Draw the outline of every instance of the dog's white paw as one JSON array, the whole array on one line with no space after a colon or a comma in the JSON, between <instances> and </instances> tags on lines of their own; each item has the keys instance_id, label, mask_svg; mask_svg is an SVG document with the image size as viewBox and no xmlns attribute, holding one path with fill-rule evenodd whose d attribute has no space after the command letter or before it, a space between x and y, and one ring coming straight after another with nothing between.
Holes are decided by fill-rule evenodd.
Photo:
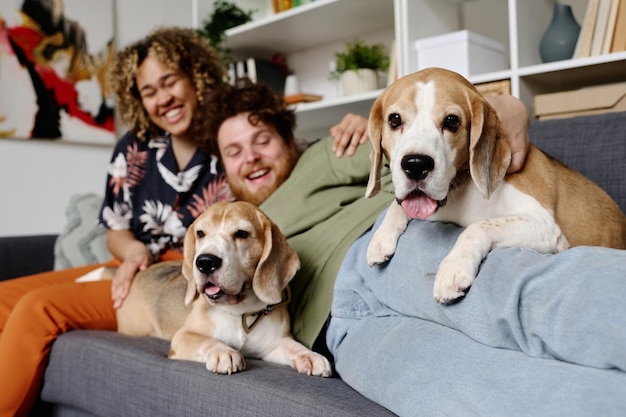
<instances>
[{"instance_id":1,"label":"dog's white paw","mask_svg":"<svg viewBox=\"0 0 626 417\"><path fill-rule=\"evenodd\" d=\"M374 234L368 246L367 257L367 262L370 267L376 265L384 263L390 260L396 251L398 241L400 237L406 229L409 220L403 210L401 206L394 201L390 206L382 222Z\"/></svg>"},{"instance_id":2,"label":"dog's white paw","mask_svg":"<svg viewBox=\"0 0 626 417\"><path fill-rule=\"evenodd\" d=\"M557 239L556 250L557 253L566 250L570 248L570 246L569 242L565 236L561 233Z\"/></svg>"},{"instance_id":3,"label":"dog's white paw","mask_svg":"<svg viewBox=\"0 0 626 417\"><path fill-rule=\"evenodd\" d=\"M397 244L397 239L387 233L383 233L379 232L375 233L368 246L367 255L367 262L370 267L376 265L389 261L395 252Z\"/></svg>"},{"instance_id":4,"label":"dog's white paw","mask_svg":"<svg viewBox=\"0 0 626 417\"><path fill-rule=\"evenodd\" d=\"M311 352L296 355L292 360L292 367L300 373L315 376L327 377L331 376L332 372L330 363L323 355Z\"/></svg>"},{"instance_id":5,"label":"dog's white paw","mask_svg":"<svg viewBox=\"0 0 626 417\"><path fill-rule=\"evenodd\" d=\"M474 281L476 276L476 269L475 264L472 260L459 257L453 257L447 256L441 263L435 279L434 288L434 297L437 302L445 304L453 303L465 295L467 291Z\"/></svg>"},{"instance_id":6,"label":"dog's white paw","mask_svg":"<svg viewBox=\"0 0 626 417\"><path fill-rule=\"evenodd\" d=\"M230 374L246 370L246 364L243 355L238 351L226 346L221 347L216 347L207 352L206 357L206 367L208 370L218 374Z\"/></svg>"}]
</instances>

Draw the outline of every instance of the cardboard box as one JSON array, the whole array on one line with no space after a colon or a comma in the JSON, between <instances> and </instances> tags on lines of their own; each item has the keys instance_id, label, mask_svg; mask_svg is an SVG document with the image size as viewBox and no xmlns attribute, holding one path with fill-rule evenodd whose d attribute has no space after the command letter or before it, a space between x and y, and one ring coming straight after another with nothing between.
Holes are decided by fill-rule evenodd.
<instances>
[{"instance_id":1,"label":"cardboard box","mask_svg":"<svg viewBox=\"0 0 626 417\"><path fill-rule=\"evenodd\" d=\"M511 82L509 78L504 80L494 81L485 83L475 84L475 86L480 93L486 96L501 95L511 95Z\"/></svg>"},{"instance_id":2,"label":"cardboard box","mask_svg":"<svg viewBox=\"0 0 626 417\"><path fill-rule=\"evenodd\" d=\"M479 74L498 71L506 69L503 44L494 40L467 30L463 30L423 39L418 39L415 43L417 55L417 66L419 70L429 67L442 67L457 72L466 77Z\"/></svg>"},{"instance_id":3,"label":"cardboard box","mask_svg":"<svg viewBox=\"0 0 626 417\"><path fill-rule=\"evenodd\" d=\"M626 111L626 82L617 83L583 88L577 90L562 92L536 95L534 99L534 111L537 118L542 120L580 116L611 112Z\"/></svg>"}]
</instances>

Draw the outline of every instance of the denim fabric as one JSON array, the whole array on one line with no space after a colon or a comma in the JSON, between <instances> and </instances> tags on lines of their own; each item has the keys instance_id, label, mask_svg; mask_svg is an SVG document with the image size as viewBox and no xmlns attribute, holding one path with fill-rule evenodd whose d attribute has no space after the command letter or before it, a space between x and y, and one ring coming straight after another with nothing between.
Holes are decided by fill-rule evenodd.
<instances>
[{"instance_id":1,"label":"denim fabric","mask_svg":"<svg viewBox=\"0 0 626 417\"><path fill-rule=\"evenodd\" d=\"M363 394L402 416L429 415L624 415L626 407L626 305L622 300L626 289L626 251L586 247L574 248L557 255L545 255L523 248L498 249L490 253L481 266L477 279L465 298L455 305L438 305L433 298L433 282L439 263L447 253L462 230L455 225L413 220L400 240L395 255L388 264L371 268L367 266L366 251L372 232L368 232L355 243L347 255L336 282L331 322L327 334L328 345L335 358L336 369L345 381Z\"/></svg>"}]
</instances>

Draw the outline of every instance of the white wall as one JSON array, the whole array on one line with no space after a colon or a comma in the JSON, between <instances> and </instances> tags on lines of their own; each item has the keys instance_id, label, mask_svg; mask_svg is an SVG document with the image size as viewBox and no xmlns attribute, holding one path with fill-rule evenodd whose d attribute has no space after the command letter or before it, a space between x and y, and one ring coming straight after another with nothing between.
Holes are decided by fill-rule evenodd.
<instances>
[{"instance_id":1,"label":"white wall","mask_svg":"<svg viewBox=\"0 0 626 417\"><path fill-rule=\"evenodd\" d=\"M57 143L39 140L24 141L9 139L0 139L0 236L10 236L28 234L57 233L61 231L65 223L65 209L71 196L77 193L92 192L103 194L106 176L106 167L111 155L112 147ZM113 0L114 6L115 44L118 49L148 33L154 26L161 25L195 26L195 0Z\"/></svg>"},{"instance_id":2,"label":"white wall","mask_svg":"<svg viewBox=\"0 0 626 417\"><path fill-rule=\"evenodd\" d=\"M92 192L103 193L105 182L105 171L111 152L111 147L80 145L60 144L42 141L0 140L0 194L2 201L0 205L0 236L30 234L57 233L62 229L65 222L64 213L70 196L76 193Z\"/></svg>"}]
</instances>

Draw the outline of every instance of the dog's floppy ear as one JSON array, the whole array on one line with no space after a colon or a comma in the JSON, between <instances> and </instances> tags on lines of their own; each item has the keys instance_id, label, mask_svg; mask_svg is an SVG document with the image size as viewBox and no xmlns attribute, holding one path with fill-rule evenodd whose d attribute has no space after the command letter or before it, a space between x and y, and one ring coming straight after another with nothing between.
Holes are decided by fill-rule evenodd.
<instances>
[{"instance_id":1,"label":"dog's floppy ear","mask_svg":"<svg viewBox=\"0 0 626 417\"><path fill-rule=\"evenodd\" d=\"M469 158L470 173L474 182L484 197L488 198L499 185L505 175L510 162L510 146L496 112L490 104L476 93L470 97L471 115L471 124Z\"/></svg>"},{"instance_id":2,"label":"dog's floppy ear","mask_svg":"<svg viewBox=\"0 0 626 417\"><path fill-rule=\"evenodd\" d=\"M195 255L195 222L188 227L185 237L183 249L184 257L182 269L182 273L187 282L187 288L184 301L185 305L188 305L198 297L198 293L193 275L193 266Z\"/></svg>"},{"instance_id":3,"label":"dog's floppy ear","mask_svg":"<svg viewBox=\"0 0 626 417\"><path fill-rule=\"evenodd\" d=\"M289 245L285 237L277 226L262 212L258 211L257 215L262 226L264 237L264 245L261 257L254 274L252 282L253 289L258 298L269 304L274 304L279 303L282 299L282 292L294 276L300 267L300 262L296 253Z\"/></svg>"},{"instance_id":4,"label":"dog's floppy ear","mask_svg":"<svg viewBox=\"0 0 626 417\"><path fill-rule=\"evenodd\" d=\"M382 129L383 125L382 102L381 97L378 97L371 110L368 123L368 134L372 145L372 149L370 153L370 159L371 165L369 178L366 190L365 197L368 198L375 196L380 190L380 179L381 173L383 152L382 151Z\"/></svg>"}]
</instances>

